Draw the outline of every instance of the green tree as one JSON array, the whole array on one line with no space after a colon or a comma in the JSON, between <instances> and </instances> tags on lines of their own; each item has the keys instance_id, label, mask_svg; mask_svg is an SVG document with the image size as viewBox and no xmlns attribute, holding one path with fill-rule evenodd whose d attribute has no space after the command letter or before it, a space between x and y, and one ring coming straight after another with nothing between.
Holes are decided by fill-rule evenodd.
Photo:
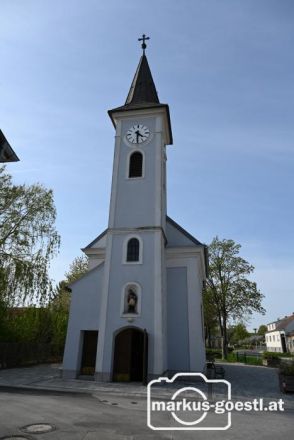
<instances>
[{"instance_id":1,"label":"green tree","mask_svg":"<svg viewBox=\"0 0 294 440\"><path fill-rule=\"evenodd\" d=\"M64 309L69 309L70 293L70 289L68 286L75 281L83 276L88 270L88 257L84 255L82 256L76 257L70 265L68 270L65 274L65 279L60 282L54 291L51 298L51 304L56 305Z\"/></svg>"},{"instance_id":2,"label":"green tree","mask_svg":"<svg viewBox=\"0 0 294 440\"><path fill-rule=\"evenodd\" d=\"M230 328L230 335L229 342L232 344L239 344L239 342L243 340L249 336L250 335L246 328L245 324L241 323L239 323L231 327Z\"/></svg>"},{"instance_id":3,"label":"green tree","mask_svg":"<svg viewBox=\"0 0 294 440\"><path fill-rule=\"evenodd\" d=\"M217 309L215 305L211 296L211 292L204 289L203 300L203 309L204 319L205 339L207 348L212 348L212 337L218 335L218 320Z\"/></svg>"},{"instance_id":4,"label":"green tree","mask_svg":"<svg viewBox=\"0 0 294 440\"><path fill-rule=\"evenodd\" d=\"M66 277L65 281L69 284L75 281L84 275L88 270L88 257L84 255L82 256L76 257L70 265L68 272L65 273L65 277Z\"/></svg>"},{"instance_id":5,"label":"green tree","mask_svg":"<svg viewBox=\"0 0 294 440\"><path fill-rule=\"evenodd\" d=\"M58 352L61 352L64 346L65 342L68 321L71 289L67 286L82 276L88 271L88 258L85 256L75 257L68 270L65 274L65 279L60 282L56 288L49 306L51 311L52 327L52 344L56 346Z\"/></svg>"},{"instance_id":6,"label":"green tree","mask_svg":"<svg viewBox=\"0 0 294 440\"><path fill-rule=\"evenodd\" d=\"M23 342L46 343L50 343L52 338L52 324L51 311L46 307L28 306L30 307L18 308L11 308L8 312L10 324L10 330L11 334L10 339L11 342Z\"/></svg>"},{"instance_id":7,"label":"green tree","mask_svg":"<svg viewBox=\"0 0 294 440\"><path fill-rule=\"evenodd\" d=\"M13 185L11 176L5 172L5 168L3 165L0 169L0 294L2 302L6 302L10 305L23 302L27 300L35 301L44 299L50 290L51 284L48 272L50 260L57 254L60 243L60 238L55 228L56 212L53 199L53 193L39 184L29 185Z\"/></svg>"},{"instance_id":8,"label":"green tree","mask_svg":"<svg viewBox=\"0 0 294 440\"><path fill-rule=\"evenodd\" d=\"M257 334L260 336L264 336L267 331L268 331L267 329L267 325L260 325L258 329Z\"/></svg>"},{"instance_id":9,"label":"green tree","mask_svg":"<svg viewBox=\"0 0 294 440\"><path fill-rule=\"evenodd\" d=\"M227 329L229 320L241 320L246 315L251 315L254 311L264 314L265 312L261 304L263 296L261 292L257 289L256 283L246 278L254 271L254 267L245 260L240 257L239 253L241 246L232 240L220 240L216 236L209 247L209 277L207 281L207 293L217 309L218 320L222 341L222 346L223 358L227 358L228 349L227 351L228 344Z\"/></svg>"}]
</instances>

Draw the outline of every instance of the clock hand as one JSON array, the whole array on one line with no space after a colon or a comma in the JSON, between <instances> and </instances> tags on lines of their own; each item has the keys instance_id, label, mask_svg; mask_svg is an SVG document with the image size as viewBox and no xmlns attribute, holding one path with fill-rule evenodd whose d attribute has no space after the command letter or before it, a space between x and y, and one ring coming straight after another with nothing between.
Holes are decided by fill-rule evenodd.
<instances>
[{"instance_id":1,"label":"clock hand","mask_svg":"<svg viewBox=\"0 0 294 440\"><path fill-rule=\"evenodd\" d=\"M137 142L138 144L139 136L142 136L139 130L136 130L135 132L137 140Z\"/></svg>"}]
</instances>

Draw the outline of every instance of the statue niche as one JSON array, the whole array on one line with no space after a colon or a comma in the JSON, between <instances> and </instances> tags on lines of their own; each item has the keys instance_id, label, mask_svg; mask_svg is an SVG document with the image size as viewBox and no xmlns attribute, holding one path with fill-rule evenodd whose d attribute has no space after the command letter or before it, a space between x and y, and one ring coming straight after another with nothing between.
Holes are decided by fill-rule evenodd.
<instances>
[{"instance_id":1,"label":"statue niche","mask_svg":"<svg viewBox=\"0 0 294 440\"><path fill-rule=\"evenodd\" d=\"M125 313L137 314L137 310L138 298L134 287L130 287L132 288L128 288L126 294L126 304Z\"/></svg>"}]
</instances>

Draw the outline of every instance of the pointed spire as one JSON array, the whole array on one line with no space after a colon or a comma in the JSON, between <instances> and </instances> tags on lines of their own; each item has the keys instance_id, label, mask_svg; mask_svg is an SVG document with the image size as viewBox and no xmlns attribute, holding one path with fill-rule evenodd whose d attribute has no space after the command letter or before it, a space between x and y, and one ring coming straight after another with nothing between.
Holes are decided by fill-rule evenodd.
<instances>
[{"instance_id":1,"label":"pointed spire","mask_svg":"<svg viewBox=\"0 0 294 440\"><path fill-rule=\"evenodd\" d=\"M139 63L133 80L126 100L125 105L139 104L148 103L154 103L158 104L159 100L148 62L144 52Z\"/></svg>"},{"instance_id":2,"label":"pointed spire","mask_svg":"<svg viewBox=\"0 0 294 440\"><path fill-rule=\"evenodd\" d=\"M108 111L110 117L115 128L117 123L116 116L117 113L132 111L139 111L148 109L164 110L166 117L166 144L173 144L169 109L168 105L160 103L152 76L145 52L146 48L146 41L151 38L143 34L142 38L137 39L142 42L141 48L142 46L143 53L141 57L127 97L124 105L115 108Z\"/></svg>"}]
</instances>

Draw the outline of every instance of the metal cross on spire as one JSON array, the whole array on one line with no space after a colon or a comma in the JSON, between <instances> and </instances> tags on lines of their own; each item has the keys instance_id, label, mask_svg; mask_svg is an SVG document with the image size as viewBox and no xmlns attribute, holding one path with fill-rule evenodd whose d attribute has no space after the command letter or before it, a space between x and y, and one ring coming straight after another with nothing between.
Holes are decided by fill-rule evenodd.
<instances>
[{"instance_id":1,"label":"metal cross on spire","mask_svg":"<svg viewBox=\"0 0 294 440\"><path fill-rule=\"evenodd\" d=\"M143 33L142 38L139 38L138 41L142 41L142 45L141 46L143 50L143 55L145 54L145 50L147 46L145 43L145 41L150 39L150 37L146 37L145 33L144 35Z\"/></svg>"}]
</instances>

